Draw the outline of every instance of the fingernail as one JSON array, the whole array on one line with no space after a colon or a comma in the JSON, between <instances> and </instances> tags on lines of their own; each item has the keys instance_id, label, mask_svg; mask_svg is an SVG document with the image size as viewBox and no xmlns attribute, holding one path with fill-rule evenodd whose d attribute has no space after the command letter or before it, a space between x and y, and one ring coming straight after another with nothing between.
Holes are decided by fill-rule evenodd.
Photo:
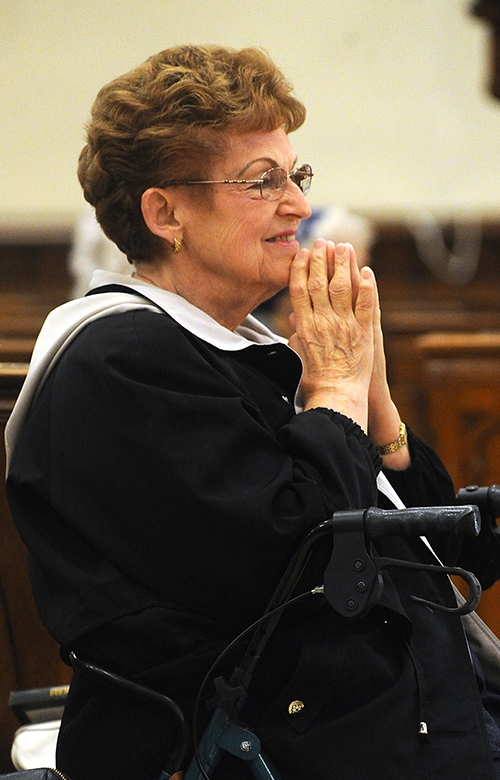
<instances>
[{"instance_id":1,"label":"fingernail","mask_svg":"<svg viewBox=\"0 0 500 780\"><path fill-rule=\"evenodd\" d=\"M341 256L345 253L346 249L346 248L345 244L341 243L337 244L336 245L335 249L335 253L337 256Z\"/></svg>"},{"instance_id":2,"label":"fingernail","mask_svg":"<svg viewBox=\"0 0 500 780\"><path fill-rule=\"evenodd\" d=\"M326 243L325 239L321 238L316 238L313 244L313 248L318 249L319 249L323 248L326 244Z\"/></svg>"}]
</instances>

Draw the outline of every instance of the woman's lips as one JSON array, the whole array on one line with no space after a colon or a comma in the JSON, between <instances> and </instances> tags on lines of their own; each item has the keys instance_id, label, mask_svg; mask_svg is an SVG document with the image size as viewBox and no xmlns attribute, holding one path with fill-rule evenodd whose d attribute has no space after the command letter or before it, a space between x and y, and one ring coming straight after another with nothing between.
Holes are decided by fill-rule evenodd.
<instances>
[{"instance_id":1,"label":"woman's lips","mask_svg":"<svg viewBox=\"0 0 500 780\"><path fill-rule=\"evenodd\" d=\"M279 234L270 238L265 240L269 243L285 243L290 244L296 241L295 233L285 233L283 234Z\"/></svg>"}]
</instances>

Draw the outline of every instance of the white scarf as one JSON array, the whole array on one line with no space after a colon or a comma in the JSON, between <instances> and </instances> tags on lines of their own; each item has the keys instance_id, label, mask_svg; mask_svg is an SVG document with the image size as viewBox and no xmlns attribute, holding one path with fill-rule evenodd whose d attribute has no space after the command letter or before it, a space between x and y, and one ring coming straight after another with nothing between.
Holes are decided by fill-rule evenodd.
<instances>
[{"instance_id":1,"label":"white scarf","mask_svg":"<svg viewBox=\"0 0 500 780\"><path fill-rule=\"evenodd\" d=\"M15 443L22 424L50 372L64 351L85 326L102 317L120 313L133 309L148 309L159 314L166 312L181 325L198 337L218 348L230 351L240 350L252 344L286 343L286 340L274 334L254 317L249 315L235 332L230 331L180 296L126 275L96 270L91 279L90 290L109 284L118 284L130 288L131 292L105 292L69 301L53 310L44 322L34 348L28 373L6 426L5 434L6 468L8 472ZM147 297L149 301L135 294L134 290Z\"/></svg>"},{"instance_id":2,"label":"white scarf","mask_svg":"<svg viewBox=\"0 0 500 780\"><path fill-rule=\"evenodd\" d=\"M54 309L47 317L35 344L28 373L5 429L6 468L8 472L16 440L23 422L50 372L63 352L84 327L102 317L120 313L133 309L148 309L157 313L166 312L181 325L198 337L218 348L230 351L237 351L253 344L287 343L285 339L273 333L251 314L246 318L236 331L232 332L180 296L129 276L105 271L95 271L92 277L90 290L109 284L117 284L129 287L131 292L110 292L72 300ZM389 498L396 508L405 508L403 503L384 474L380 473L377 478L378 489ZM134 294L133 290L146 296L149 301Z\"/></svg>"}]
</instances>

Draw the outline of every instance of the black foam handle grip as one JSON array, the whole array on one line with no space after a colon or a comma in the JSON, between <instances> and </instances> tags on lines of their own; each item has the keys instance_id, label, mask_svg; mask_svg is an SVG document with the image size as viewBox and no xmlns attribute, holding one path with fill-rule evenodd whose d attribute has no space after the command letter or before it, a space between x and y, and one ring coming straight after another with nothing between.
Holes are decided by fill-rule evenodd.
<instances>
[{"instance_id":1,"label":"black foam handle grip","mask_svg":"<svg viewBox=\"0 0 500 780\"><path fill-rule=\"evenodd\" d=\"M365 513L364 524L365 534L368 539L375 540L386 536L397 535L405 537L410 537L432 535L458 535L474 537L479 534L481 526L481 515L478 507L474 505L460 505L462 506L424 507L414 507L401 510L397 509L385 510L375 507L368 508Z\"/></svg>"}]
</instances>

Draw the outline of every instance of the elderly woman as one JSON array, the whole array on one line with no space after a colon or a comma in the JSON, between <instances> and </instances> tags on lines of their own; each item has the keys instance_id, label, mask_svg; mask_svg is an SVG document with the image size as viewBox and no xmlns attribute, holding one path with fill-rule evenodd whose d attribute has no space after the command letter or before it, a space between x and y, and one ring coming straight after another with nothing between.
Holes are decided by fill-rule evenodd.
<instances>
[{"instance_id":1,"label":"elderly woman","mask_svg":"<svg viewBox=\"0 0 500 780\"><path fill-rule=\"evenodd\" d=\"M164 51L102 89L95 102L79 167L79 179L104 231L134 264L133 277L96 271L88 295L53 312L39 337L30 373L8 428L9 498L15 521L29 550L33 587L42 618L67 659L70 652L171 696L190 718L200 683L215 658L231 639L262 613L294 550L307 531L339 509L392 505L398 494L409 506L453 503L454 487L436 455L402 424L387 383L374 272L358 268L352 247L316 239L310 251L299 248L295 237L300 221L311 213L306 198L313 174L309 165L298 162L288 134L304 123L305 110L276 66L259 49L232 50L215 46L181 46ZM383 599L366 616L353 621L341 616L320 596L308 607L287 611L272 637L257 668L243 716L258 733L285 780L374 780L380 778L482 780L493 777L493 756L478 687L459 619L412 602L404 574L396 571L385 579ZM167 718L156 705L127 698L78 671L74 675L59 737L58 766L74 780L155 780L173 746ZM288 345L249 314L260 303L289 284L295 331ZM391 539L379 548L398 556L435 563L433 552L422 542ZM420 576L420 590L454 603L449 583ZM247 778L246 766L225 756L215 778ZM304 581L322 582L326 555L311 560ZM231 655L217 672L228 675L238 654ZM447 561L456 551L442 544L440 553ZM202 707L200 729L209 716Z\"/></svg>"}]
</instances>

